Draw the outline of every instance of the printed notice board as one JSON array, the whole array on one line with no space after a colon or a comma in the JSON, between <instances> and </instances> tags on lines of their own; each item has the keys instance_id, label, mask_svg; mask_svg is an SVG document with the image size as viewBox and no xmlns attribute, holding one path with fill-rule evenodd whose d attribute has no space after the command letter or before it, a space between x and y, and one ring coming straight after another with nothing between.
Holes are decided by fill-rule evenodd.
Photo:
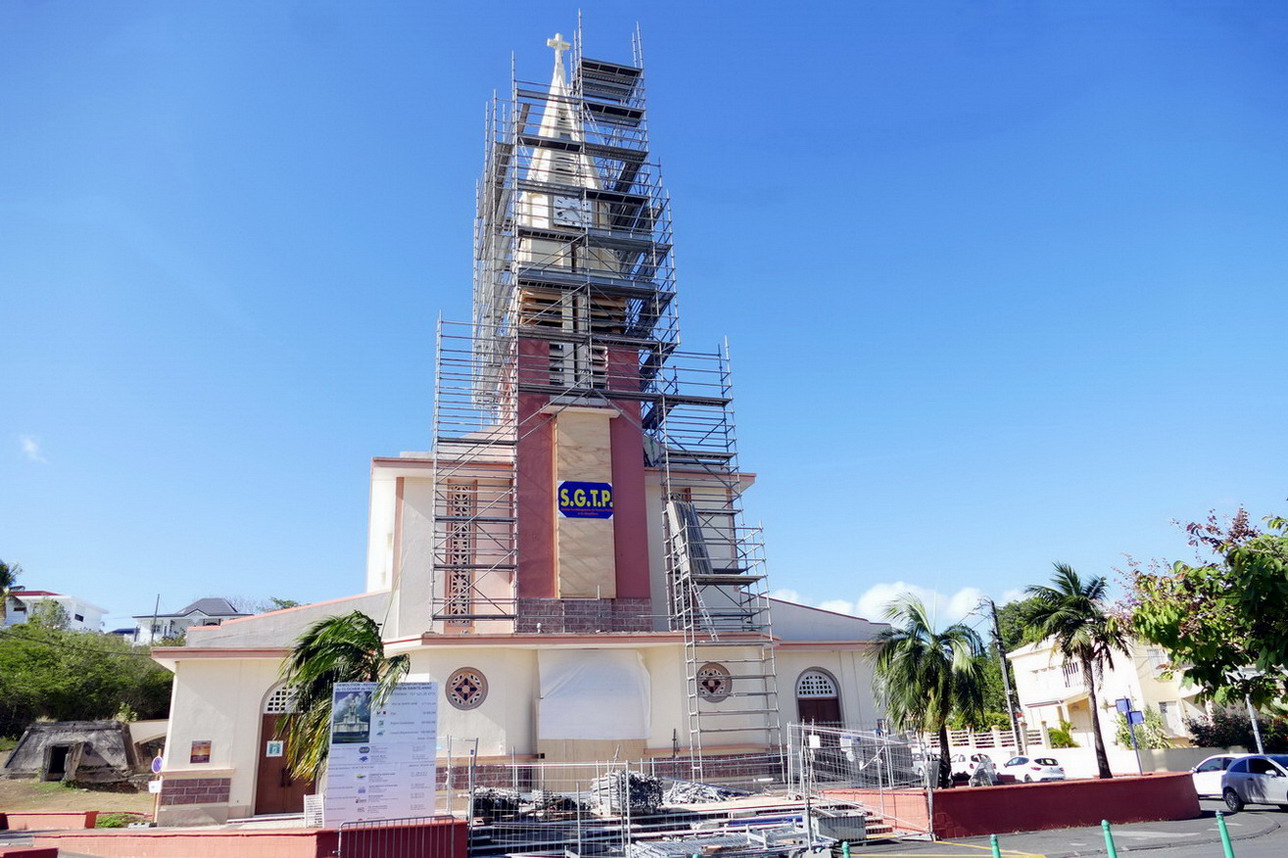
<instances>
[{"instance_id":1,"label":"printed notice board","mask_svg":"<svg viewBox=\"0 0 1288 858\"><path fill-rule=\"evenodd\" d=\"M437 735L437 683L400 683L383 703L374 702L376 683L338 683L333 687L331 733L323 807L324 823L329 827L356 821L425 816L434 814Z\"/></svg>"},{"instance_id":2,"label":"printed notice board","mask_svg":"<svg viewBox=\"0 0 1288 858\"><path fill-rule=\"evenodd\" d=\"M611 483L564 481L559 484L557 491L557 500L559 511L563 516L573 518L611 518L613 514L613 495Z\"/></svg>"}]
</instances>

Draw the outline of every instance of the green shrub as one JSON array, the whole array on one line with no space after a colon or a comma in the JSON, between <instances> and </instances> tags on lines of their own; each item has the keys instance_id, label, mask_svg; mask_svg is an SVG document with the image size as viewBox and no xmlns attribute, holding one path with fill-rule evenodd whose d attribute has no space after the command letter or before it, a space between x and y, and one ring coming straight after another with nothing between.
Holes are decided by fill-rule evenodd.
<instances>
[{"instance_id":1,"label":"green shrub","mask_svg":"<svg viewBox=\"0 0 1288 858\"><path fill-rule=\"evenodd\" d=\"M1065 721L1061 721L1059 728L1052 728L1048 729L1050 745L1053 749L1079 747L1078 743L1072 738L1071 731L1072 726L1071 722Z\"/></svg>"},{"instance_id":2,"label":"green shrub","mask_svg":"<svg viewBox=\"0 0 1288 858\"><path fill-rule=\"evenodd\" d=\"M112 812L98 815L95 828L123 828L133 823L146 822L149 818L147 814L131 812Z\"/></svg>"}]
</instances>

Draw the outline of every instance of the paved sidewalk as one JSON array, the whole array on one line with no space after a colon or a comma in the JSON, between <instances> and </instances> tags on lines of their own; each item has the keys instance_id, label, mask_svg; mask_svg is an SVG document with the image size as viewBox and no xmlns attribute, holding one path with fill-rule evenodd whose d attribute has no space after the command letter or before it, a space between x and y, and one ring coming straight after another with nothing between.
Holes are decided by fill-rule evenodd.
<instances>
[{"instance_id":1,"label":"paved sidewalk","mask_svg":"<svg viewBox=\"0 0 1288 858\"><path fill-rule=\"evenodd\" d=\"M1214 812L1222 806L1216 802L1203 802L1203 816L1189 820L1123 824L1112 827L1116 851L1120 853L1196 846L1221 842ZM1101 826L997 835L1003 858L1073 858L1108 854ZM949 841L888 843L857 847L853 850L856 855L872 854L893 858L990 858L991 849L989 837L975 837ZM1270 835L1281 829L1281 820L1288 823L1288 817L1274 810L1240 813L1227 816L1226 823L1231 839L1236 842ZM1214 854L1220 855L1219 846ZM1283 853L1288 854L1288 844Z\"/></svg>"}]
</instances>

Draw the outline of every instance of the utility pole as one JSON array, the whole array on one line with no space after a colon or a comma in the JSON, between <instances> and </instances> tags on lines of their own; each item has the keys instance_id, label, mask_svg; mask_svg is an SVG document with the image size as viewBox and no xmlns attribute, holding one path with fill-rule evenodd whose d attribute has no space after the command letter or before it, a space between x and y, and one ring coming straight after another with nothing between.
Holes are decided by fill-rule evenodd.
<instances>
[{"instance_id":1,"label":"utility pole","mask_svg":"<svg viewBox=\"0 0 1288 858\"><path fill-rule=\"evenodd\" d=\"M992 599L986 597L984 601L988 604L991 619L993 635L999 659L1006 703L1014 740L1016 744L1017 754L1025 751L1023 738L1016 716L1016 703L1013 699L1009 678L1009 671L1000 631L996 605Z\"/></svg>"}]
</instances>

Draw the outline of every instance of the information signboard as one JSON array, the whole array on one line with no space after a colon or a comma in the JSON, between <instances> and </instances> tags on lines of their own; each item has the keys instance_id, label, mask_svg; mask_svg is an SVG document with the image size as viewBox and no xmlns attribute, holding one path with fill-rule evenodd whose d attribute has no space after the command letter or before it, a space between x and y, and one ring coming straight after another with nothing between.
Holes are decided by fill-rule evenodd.
<instances>
[{"instance_id":1,"label":"information signboard","mask_svg":"<svg viewBox=\"0 0 1288 858\"><path fill-rule=\"evenodd\" d=\"M611 483L564 481L559 484L557 494L558 508L563 517L576 518L611 518L613 514L613 495Z\"/></svg>"},{"instance_id":2,"label":"information signboard","mask_svg":"<svg viewBox=\"0 0 1288 858\"><path fill-rule=\"evenodd\" d=\"M381 705L374 702L376 683L338 683L333 687L331 733L323 807L325 824L330 827L356 821L426 816L434 814L437 734L437 683L400 683Z\"/></svg>"}]
</instances>

